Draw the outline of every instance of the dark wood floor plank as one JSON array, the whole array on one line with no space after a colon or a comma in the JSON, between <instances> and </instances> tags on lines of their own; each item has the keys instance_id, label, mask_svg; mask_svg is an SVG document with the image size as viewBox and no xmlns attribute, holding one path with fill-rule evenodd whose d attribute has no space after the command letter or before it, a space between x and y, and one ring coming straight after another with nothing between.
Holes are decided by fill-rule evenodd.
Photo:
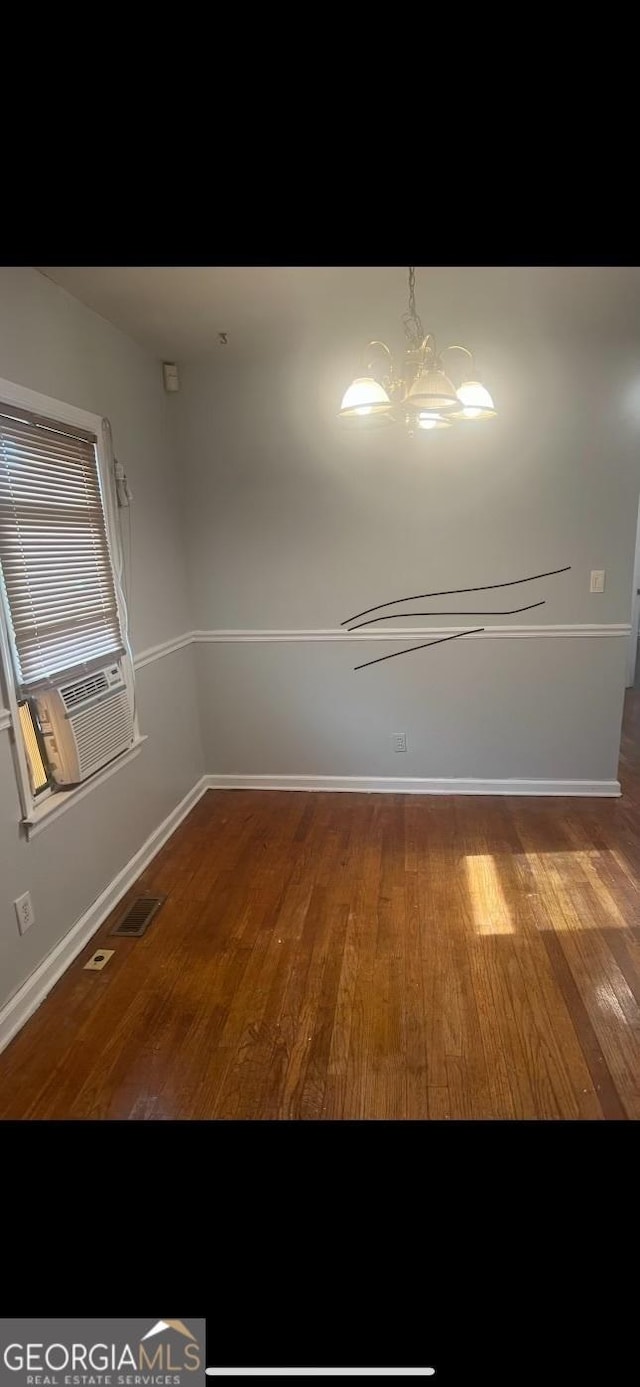
<instances>
[{"instance_id":1,"label":"dark wood floor plank","mask_svg":"<svg viewBox=\"0 0 640 1387\"><path fill-rule=\"evenodd\" d=\"M590 909L585 908L585 892L574 894L563 886L562 868L551 868L545 890L534 904L540 918L540 927L551 962L568 1005L598 1092L607 1116L640 1116L638 1081L640 1074L640 1051L637 1037L628 1024L617 994L622 986L626 989L625 1003L634 1001L607 943L610 931L598 928L599 915L591 902Z\"/></svg>"}]
</instances>

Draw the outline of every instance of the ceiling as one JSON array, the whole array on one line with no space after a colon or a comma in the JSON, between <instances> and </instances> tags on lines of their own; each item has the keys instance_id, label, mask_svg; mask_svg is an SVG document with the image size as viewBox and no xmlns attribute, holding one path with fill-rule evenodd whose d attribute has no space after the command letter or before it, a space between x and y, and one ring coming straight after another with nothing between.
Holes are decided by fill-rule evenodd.
<instances>
[{"instance_id":1,"label":"ceiling","mask_svg":"<svg viewBox=\"0 0 640 1387\"><path fill-rule=\"evenodd\" d=\"M220 348L218 332L227 332L234 356L266 351L281 343L297 345L316 339L321 343L340 337L342 343L383 336L393 345L402 339L401 318L407 304L407 269L403 267L135 267L39 267L39 271L164 360L185 361ZM426 330L434 330L440 340L463 340L479 349L488 335L514 346L527 334L556 340L598 334L608 339L640 340L640 270L636 267L510 267L417 267L416 276L417 305Z\"/></svg>"}]
</instances>

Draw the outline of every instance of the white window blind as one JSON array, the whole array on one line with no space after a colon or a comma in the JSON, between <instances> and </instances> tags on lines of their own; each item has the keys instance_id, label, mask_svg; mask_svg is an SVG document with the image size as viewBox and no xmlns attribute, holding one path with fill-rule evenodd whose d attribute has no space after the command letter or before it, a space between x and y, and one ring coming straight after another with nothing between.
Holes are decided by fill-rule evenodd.
<instances>
[{"instance_id":1,"label":"white window blind","mask_svg":"<svg viewBox=\"0 0 640 1387\"><path fill-rule=\"evenodd\" d=\"M83 671L124 652L100 488L95 438L56 421L46 420L0 403L0 561L11 620L20 683L24 690L41 687L62 673Z\"/></svg>"}]
</instances>

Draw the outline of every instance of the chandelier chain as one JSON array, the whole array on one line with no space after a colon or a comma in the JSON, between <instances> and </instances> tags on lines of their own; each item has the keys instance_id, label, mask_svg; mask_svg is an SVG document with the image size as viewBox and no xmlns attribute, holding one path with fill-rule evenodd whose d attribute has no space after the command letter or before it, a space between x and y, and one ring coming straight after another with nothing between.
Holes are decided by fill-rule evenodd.
<instances>
[{"instance_id":1,"label":"chandelier chain","mask_svg":"<svg viewBox=\"0 0 640 1387\"><path fill-rule=\"evenodd\" d=\"M409 267L408 281L409 285L409 303L408 308L403 317L405 332L410 342L417 346L424 340L424 329L417 310L415 294L415 267Z\"/></svg>"}]
</instances>

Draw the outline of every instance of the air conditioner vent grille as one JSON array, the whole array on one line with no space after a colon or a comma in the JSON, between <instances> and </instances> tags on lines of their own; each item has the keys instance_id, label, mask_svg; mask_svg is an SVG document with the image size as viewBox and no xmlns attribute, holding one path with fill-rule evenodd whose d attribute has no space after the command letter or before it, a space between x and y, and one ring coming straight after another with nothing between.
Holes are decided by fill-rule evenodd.
<instances>
[{"instance_id":1,"label":"air conditioner vent grille","mask_svg":"<svg viewBox=\"0 0 640 1387\"><path fill-rule=\"evenodd\" d=\"M77 747L82 778L119 753L131 738L131 716L126 692L113 693L109 698L74 715L73 728Z\"/></svg>"},{"instance_id":2,"label":"air conditioner vent grille","mask_svg":"<svg viewBox=\"0 0 640 1387\"><path fill-rule=\"evenodd\" d=\"M67 710L71 711L80 704L103 693L110 687L104 671L99 671L93 674L60 687L60 692Z\"/></svg>"},{"instance_id":3,"label":"air conditioner vent grille","mask_svg":"<svg viewBox=\"0 0 640 1387\"><path fill-rule=\"evenodd\" d=\"M124 916L115 927L108 932L112 935L135 937L141 937L145 932L154 917L166 900L166 895L155 897L140 897L134 900Z\"/></svg>"}]
</instances>

